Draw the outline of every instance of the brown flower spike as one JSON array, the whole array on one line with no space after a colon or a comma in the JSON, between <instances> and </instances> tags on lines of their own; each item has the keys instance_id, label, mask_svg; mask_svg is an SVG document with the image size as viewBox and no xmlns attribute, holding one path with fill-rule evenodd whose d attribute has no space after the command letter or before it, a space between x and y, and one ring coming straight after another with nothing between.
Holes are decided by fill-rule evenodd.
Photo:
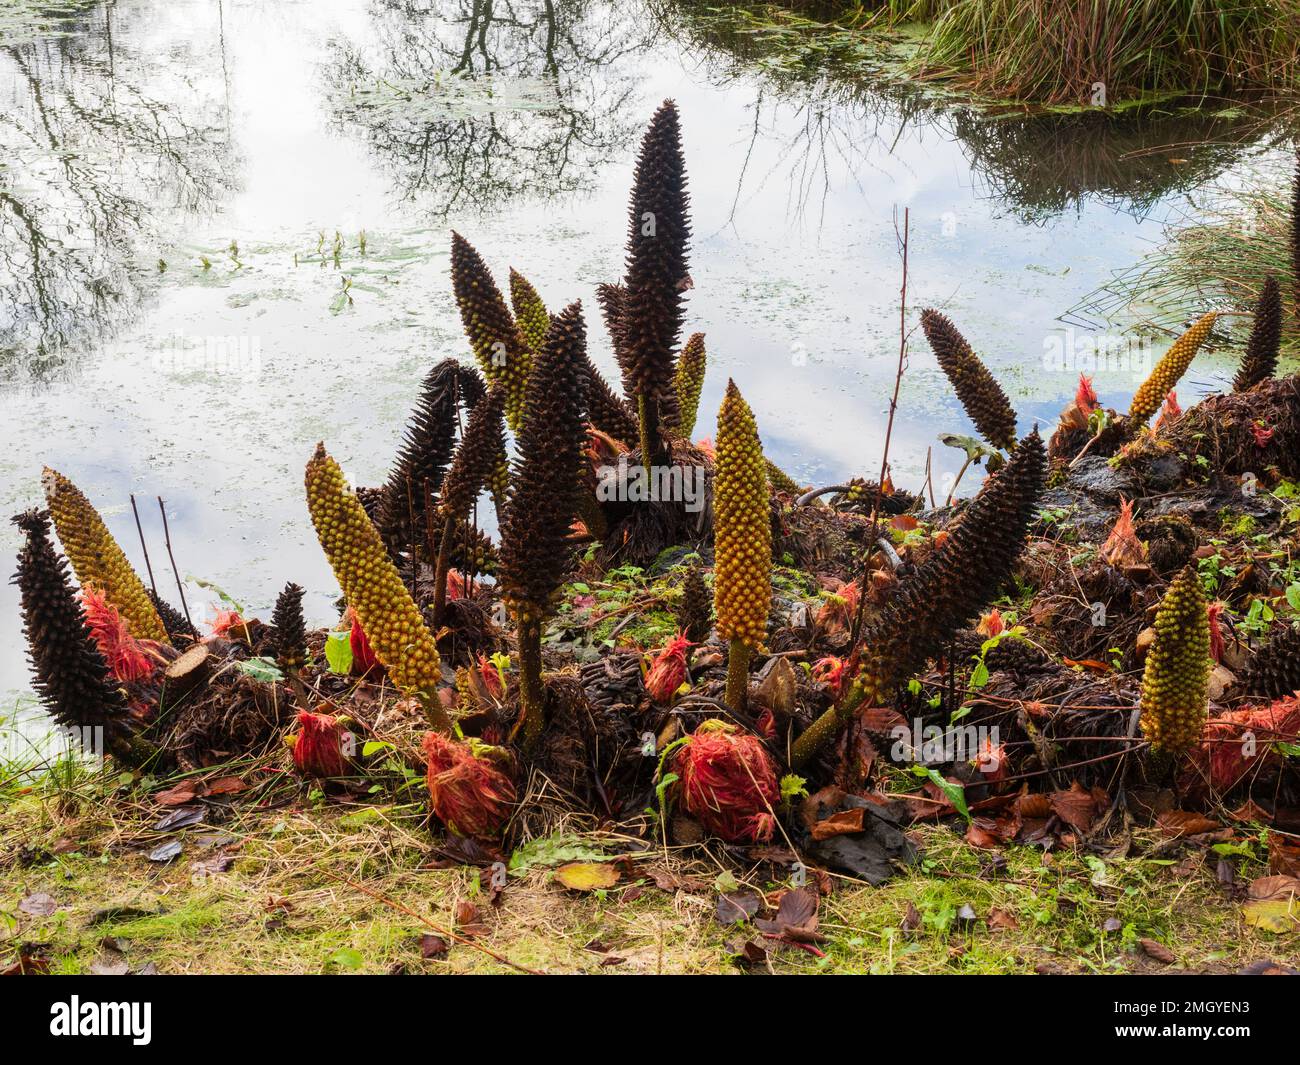
<instances>
[{"instance_id":1,"label":"brown flower spike","mask_svg":"<svg viewBox=\"0 0 1300 1065\"><path fill-rule=\"evenodd\" d=\"M125 699L110 676L109 667L87 626L79 599L72 586L64 559L59 556L49 538L49 516L44 511L30 510L12 519L26 538L18 557L18 570L12 581L19 589L24 632L28 642L34 688L47 712L60 726L71 729L102 728L104 746L127 765L139 765L154 751L134 736Z\"/></svg>"},{"instance_id":2,"label":"brown flower spike","mask_svg":"<svg viewBox=\"0 0 1300 1065\"><path fill-rule=\"evenodd\" d=\"M949 318L932 309L925 309L922 314L922 327L940 366L952 385L963 407L979 432L994 447L1010 451L1016 444L1016 418L1008 398L993 376Z\"/></svg>"},{"instance_id":3,"label":"brown flower spike","mask_svg":"<svg viewBox=\"0 0 1300 1065\"><path fill-rule=\"evenodd\" d=\"M515 321L485 262L476 250L456 232L452 234L451 268L453 287L463 326L479 365L489 384L503 383L506 389L506 418L511 429L518 432L523 415L524 395L529 374L531 354L523 332Z\"/></svg>"},{"instance_id":4,"label":"brown flower spike","mask_svg":"<svg viewBox=\"0 0 1300 1065\"><path fill-rule=\"evenodd\" d=\"M1280 288L1275 277L1271 275L1266 278L1254 311L1252 329L1242 361L1233 382L1233 392L1244 392L1273 375L1277 366L1281 336L1282 310Z\"/></svg>"},{"instance_id":5,"label":"brown flower spike","mask_svg":"<svg viewBox=\"0 0 1300 1065\"><path fill-rule=\"evenodd\" d=\"M947 540L900 583L877 618L864 631L859 644L860 667L840 702L811 725L798 739L792 751L792 764L802 765L833 737L859 707L889 705L898 686L942 650L947 640L992 601L1010 577L1024 549L1028 531L1046 484L1046 451L1036 429L1021 440L1004 469L989 478L948 533Z\"/></svg>"},{"instance_id":6,"label":"brown flower spike","mask_svg":"<svg viewBox=\"0 0 1300 1065\"><path fill-rule=\"evenodd\" d=\"M715 575L714 598L718 634L731 641L726 701L734 707L743 708L746 694L748 659L765 639L771 592L771 529L769 495L766 468L754 416L733 381L729 380L717 423L714 533L715 541Z\"/></svg>"},{"instance_id":7,"label":"brown flower spike","mask_svg":"<svg viewBox=\"0 0 1300 1065\"><path fill-rule=\"evenodd\" d=\"M687 255L690 233L686 179L677 108L672 101L666 101L654 116L642 142L630 204L625 280L621 314L622 341L631 381L637 397L642 456L652 456L660 448L660 427L677 423L677 402L673 387L674 357L682 325L684 292L690 287Z\"/></svg>"},{"instance_id":8,"label":"brown flower spike","mask_svg":"<svg viewBox=\"0 0 1300 1065\"><path fill-rule=\"evenodd\" d=\"M499 581L505 601L517 616L522 686L524 742L530 748L542 733L545 695L541 679L541 624L554 606L574 553L567 537L577 508L580 469L586 440L585 405L587 383L584 324L580 304L575 302L554 318L545 343L534 362L527 389L523 425L517 437L518 451L501 529Z\"/></svg>"}]
</instances>

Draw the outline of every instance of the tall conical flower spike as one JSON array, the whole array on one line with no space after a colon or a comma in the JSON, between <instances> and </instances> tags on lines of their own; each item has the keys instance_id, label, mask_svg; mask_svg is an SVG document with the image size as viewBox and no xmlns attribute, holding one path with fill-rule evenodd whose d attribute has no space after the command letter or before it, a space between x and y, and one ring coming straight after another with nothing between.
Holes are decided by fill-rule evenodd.
<instances>
[{"instance_id":1,"label":"tall conical flower spike","mask_svg":"<svg viewBox=\"0 0 1300 1065\"><path fill-rule=\"evenodd\" d=\"M1294 286L1294 314L1300 320L1300 153L1298 151L1293 189L1293 196L1291 222L1291 255Z\"/></svg>"},{"instance_id":2,"label":"tall conical flower spike","mask_svg":"<svg viewBox=\"0 0 1300 1065\"><path fill-rule=\"evenodd\" d=\"M596 292L606 330L609 336L616 362L619 366L625 401L634 408L637 403L636 385L631 360L626 347L626 339L623 323L623 310L626 293L623 284L603 283L597 286Z\"/></svg>"},{"instance_id":3,"label":"tall conical flower spike","mask_svg":"<svg viewBox=\"0 0 1300 1065\"><path fill-rule=\"evenodd\" d=\"M993 376L949 318L932 309L925 309L922 314L922 327L940 366L952 385L963 407L981 435L995 447L1006 450L1014 448L1016 441L1016 418L1008 398Z\"/></svg>"},{"instance_id":4,"label":"tall conical flower spike","mask_svg":"<svg viewBox=\"0 0 1300 1065\"><path fill-rule=\"evenodd\" d=\"M678 356L674 384L679 408L678 421L675 428L679 435L689 440L693 435L703 383L706 375L707 357L704 334L696 332L690 336Z\"/></svg>"},{"instance_id":5,"label":"tall conical flower spike","mask_svg":"<svg viewBox=\"0 0 1300 1065\"><path fill-rule=\"evenodd\" d=\"M356 615L374 651L398 689L421 699L432 726L447 732L451 725L437 697L437 686L441 677L439 656L433 638L355 493L348 488L338 465L320 443L307 466L305 481L309 510L318 538L348 603Z\"/></svg>"},{"instance_id":6,"label":"tall conical flower spike","mask_svg":"<svg viewBox=\"0 0 1300 1065\"><path fill-rule=\"evenodd\" d=\"M744 708L747 690L749 657L765 639L771 592L771 525L769 495L765 464L754 416L733 381L729 380L717 422L715 500L715 576L714 599L718 633L730 641L727 700L734 708Z\"/></svg>"},{"instance_id":7,"label":"tall conical flower spike","mask_svg":"<svg viewBox=\"0 0 1300 1065\"><path fill-rule=\"evenodd\" d=\"M841 700L800 735L791 753L794 765L806 763L862 707L886 705L898 687L940 651L955 632L976 617L993 600L1010 577L1026 545L1028 529L1035 516L1046 481L1047 458L1043 444L1036 429L1019 442L1005 468L991 476L948 533L948 539L899 584L877 619L864 631L860 641L861 665Z\"/></svg>"},{"instance_id":8,"label":"tall conical flower spike","mask_svg":"<svg viewBox=\"0 0 1300 1065\"><path fill-rule=\"evenodd\" d=\"M636 419L623 401L617 396L589 358L586 360L588 416L592 426L630 447L635 444L639 432Z\"/></svg>"},{"instance_id":9,"label":"tall conical flower spike","mask_svg":"<svg viewBox=\"0 0 1300 1065\"><path fill-rule=\"evenodd\" d=\"M1275 277L1270 275L1265 280L1255 307L1252 329L1243 359L1233 382L1233 392L1244 392L1274 375L1277 366L1281 336L1282 310L1280 288Z\"/></svg>"},{"instance_id":10,"label":"tall conical flower spike","mask_svg":"<svg viewBox=\"0 0 1300 1065\"><path fill-rule=\"evenodd\" d=\"M687 254L690 232L685 170L676 105L667 100L654 116L642 142L630 204L625 283L621 328L630 372L636 392L641 429L643 460L647 465L660 446L660 426L677 423L673 356L682 326L684 293L690 286Z\"/></svg>"},{"instance_id":11,"label":"tall conical flower spike","mask_svg":"<svg viewBox=\"0 0 1300 1065\"><path fill-rule=\"evenodd\" d=\"M540 296L530 282L521 274L511 267L509 275L509 284L512 306L517 324L533 354L540 351L550 324L550 315Z\"/></svg>"},{"instance_id":12,"label":"tall conical flower spike","mask_svg":"<svg viewBox=\"0 0 1300 1065\"><path fill-rule=\"evenodd\" d=\"M1144 734L1156 749L1176 753L1188 750L1200 742L1208 715L1208 683L1211 666L1208 603L1195 568L1189 566L1171 583L1157 611L1155 623L1156 637L1146 657L1141 692L1140 723Z\"/></svg>"},{"instance_id":13,"label":"tall conical flower spike","mask_svg":"<svg viewBox=\"0 0 1300 1065\"><path fill-rule=\"evenodd\" d=\"M154 751L134 737L125 700L110 676L108 664L95 642L67 572L67 563L59 556L49 538L49 517L44 511L30 510L12 519L26 538L18 557L18 571L11 581L18 586L23 620L33 674L33 686L48 714L62 727L78 731L83 738L92 738L83 730L101 728L104 747L129 765L139 764Z\"/></svg>"},{"instance_id":14,"label":"tall conical flower spike","mask_svg":"<svg viewBox=\"0 0 1300 1065\"><path fill-rule=\"evenodd\" d=\"M136 639L150 639L162 643L169 643L166 629L143 584L98 513L83 493L63 475L47 467L42 478L45 495L60 540L80 584L95 587L123 615Z\"/></svg>"},{"instance_id":15,"label":"tall conical flower spike","mask_svg":"<svg viewBox=\"0 0 1300 1065\"><path fill-rule=\"evenodd\" d=\"M439 501L439 513L441 530L437 563L435 569L434 625L441 623L446 600L447 579L453 541L458 523L467 518L475 501L483 489L491 484L505 450L505 434L503 416L506 389L498 386L491 389L486 399L475 408L468 421L459 447L444 481L443 491Z\"/></svg>"},{"instance_id":16,"label":"tall conical flower spike","mask_svg":"<svg viewBox=\"0 0 1300 1065\"><path fill-rule=\"evenodd\" d=\"M526 395L524 422L517 439L518 452L501 530L499 582L506 602L517 617L522 687L524 744L529 749L538 740L544 723L545 693L541 678L541 625L554 606L574 554L567 537L577 506L579 486L578 475L586 441L585 418L586 368L585 331L580 304L574 303L554 318L544 346L535 360Z\"/></svg>"},{"instance_id":17,"label":"tall conical flower spike","mask_svg":"<svg viewBox=\"0 0 1300 1065\"><path fill-rule=\"evenodd\" d=\"M1195 355L1208 336L1217 318L1217 312L1211 312L1202 316L1183 335L1179 337L1161 359L1133 397L1128 414L1131 426L1144 425L1161 406L1169 392L1173 390L1191 363Z\"/></svg>"},{"instance_id":18,"label":"tall conical flower spike","mask_svg":"<svg viewBox=\"0 0 1300 1065\"><path fill-rule=\"evenodd\" d=\"M466 374L454 358L446 358L432 368L425 378L418 403L409 420L395 464L383 489L375 513L375 522L392 557L421 549L427 537L426 501L436 500L452 453L457 422L457 404L465 379L476 376L471 372Z\"/></svg>"},{"instance_id":19,"label":"tall conical flower spike","mask_svg":"<svg viewBox=\"0 0 1300 1065\"><path fill-rule=\"evenodd\" d=\"M483 259L475 249L457 233L452 234L451 270L454 291L464 328L476 358L489 384L502 383L506 389L506 418L511 429L518 431L523 413L524 397L531 357L528 345Z\"/></svg>"}]
</instances>

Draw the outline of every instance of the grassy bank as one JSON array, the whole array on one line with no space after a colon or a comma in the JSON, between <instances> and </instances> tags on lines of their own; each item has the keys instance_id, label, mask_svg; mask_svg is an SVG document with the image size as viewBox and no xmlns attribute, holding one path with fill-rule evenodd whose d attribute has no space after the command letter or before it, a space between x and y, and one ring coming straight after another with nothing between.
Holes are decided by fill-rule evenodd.
<instances>
[{"instance_id":1,"label":"grassy bank","mask_svg":"<svg viewBox=\"0 0 1300 1065\"><path fill-rule=\"evenodd\" d=\"M1073 106L1131 107L1163 98L1248 91L1290 92L1300 88L1300 2L1296 0L1092 0L1084 4L1055 0L891 0L877 4L819 2L726 6L680 0L666 5L697 21L737 24L737 34L768 38L807 58L820 51L834 58L867 58L896 74L933 81L990 100Z\"/></svg>"},{"instance_id":2,"label":"grassy bank","mask_svg":"<svg viewBox=\"0 0 1300 1065\"><path fill-rule=\"evenodd\" d=\"M420 812L414 807L331 802L262 765L229 766L219 774L246 782L248 791L203 802L204 822L172 833L155 828L174 809L157 801L174 782L148 781L123 788L116 775L66 774L8 795L0 820L0 971L19 962L54 972L266 973L497 972L516 966L551 972L726 972L746 968L784 972L964 973L1233 971L1258 960L1294 956L1294 934L1277 936L1251 926L1204 847L1143 832L1121 840L1105 858L1019 846L995 852L976 850L950 828L921 827L913 833L926 852L923 865L876 889L833 877L821 902L816 951L777 946L748 924L722 925L716 915L720 890L762 894L783 886L770 863L748 868L705 849L628 851L632 841L616 835L556 836L527 848L499 894L488 893L472 868L440 868ZM574 854L610 859L618 884L584 895L555 883L553 866ZM1247 846L1232 860L1247 878L1267 870ZM163 863L148 856L170 840L182 844L180 856Z\"/></svg>"}]
</instances>

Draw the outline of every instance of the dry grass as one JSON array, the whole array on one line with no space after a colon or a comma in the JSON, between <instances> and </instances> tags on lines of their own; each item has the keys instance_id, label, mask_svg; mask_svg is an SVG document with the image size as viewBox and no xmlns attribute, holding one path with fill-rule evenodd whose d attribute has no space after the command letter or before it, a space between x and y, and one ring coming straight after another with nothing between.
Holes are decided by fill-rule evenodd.
<instances>
[{"instance_id":1,"label":"dry grass","mask_svg":"<svg viewBox=\"0 0 1300 1065\"><path fill-rule=\"evenodd\" d=\"M612 834L552 838L492 902L474 869L433 867L433 847L417 806L337 804L288 780L228 807L210 805L207 823L167 837L152 828L164 810L139 792L113 792L113 781L91 778L73 787L12 794L0 814L0 963L9 964L21 943L37 943L55 972L84 972L111 959L168 973L505 972L516 966L544 972L691 973L736 971L735 946L758 933L716 923L716 890L731 880L765 894L787 887L786 870L766 862L747 866L705 850L644 850L621 868L621 884L605 892L576 896L553 882L549 864L564 857L558 846L626 853L629 839ZM1139 856L1150 837L1101 857L1015 846L999 852L975 850L950 828L930 826L915 830L926 853L923 864L877 890L838 877L821 907L822 959L794 949L771 949L769 965L778 972L1119 972L1150 969L1229 970L1263 957L1296 960L1300 935L1273 936L1250 928L1216 878L1214 855L1164 850L1151 859ZM453 927L462 903L476 905L483 928L436 959L423 957L421 935ZM148 861L148 851L170 837L183 840L185 852L170 865ZM1158 966L1136 945L1145 938L1169 945L1177 957L1174 967ZM59 907L47 917L23 912L19 903L44 891ZM1262 862L1245 860L1242 876L1260 875ZM677 891L654 886L666 873L678 879ZM972 924L960 918L966 904L978 915ZM903 930L909 912L920 927Z\"/></svg>"}]
</instances>

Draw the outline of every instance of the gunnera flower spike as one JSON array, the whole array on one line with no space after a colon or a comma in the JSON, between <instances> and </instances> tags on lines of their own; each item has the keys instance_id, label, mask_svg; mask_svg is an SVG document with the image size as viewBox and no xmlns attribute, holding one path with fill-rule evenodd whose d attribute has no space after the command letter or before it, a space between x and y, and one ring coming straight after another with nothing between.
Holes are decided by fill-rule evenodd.
<instances>
[{"instance_id":1,"label":"gunnera flower spike","mask_svg":"<svg viewBox=\"0 0 1300 1065\"><path fill-rule=\"evenodd\" d=\"M1133 397L1128 414L1128 418L1132 426L1144 425L1161 406L1169 392L1173 390L1189 366L1198 350L1207 338L1218 316L1216 312L1210 312L1198 319L1183 335L1179 337L1161 359Z\"/></svg>"},{"instance_id":2,"label":"gunnera flower spike","mask_svg":"<svg viewBox=\"0 0 1300 1065\"><path fill-rule=\"evenodd\" d=\"M715 542L715 574L714 599L718 633L730 642L726 696L729 706L743 710L747 692L749 658L765 639L771 592L771 527L769 493L766 469L754 416L733 381L729 380L717 422L714 532Z\"/></svg>"},{"instance_id":3,"label":"gunnera flower spike","mask_svg":"<svg viewBox=\"0 0 1300 1065\"><path fill-rule=\"evenodd\" d=\"M43 470L43 488L55 528L78 581L84 587L93 586L122 614L135 638L170 643L167 631L147 591L98 513L83 493L63 475L48 467Z\"/></svg>"},{"instance_id":4,"label":"gunnera flower spike","mask_svg":"<svg viewBox=\"0 0 1300 1065\"><path fill-rule=\"evenodd\" d=\"M459 233L452 233L451 271L454 291L464 328L475 356L489 384L502 383L506 389L506 419L511 429L518 432L524 412L524 395L530 370L531 353L523 332L514 319L485 262L476 250Z\"/></svg>"},{"instance_id":5,"label":"gunnera flower spike","mask_svg":"<svg viewBox=\"0 0 1300 1065\"><path fill-rule=\"evenodd\" d=\"M320 443L307 465L305 481L309 510L319 540L349 606L354 611L377 656L398 689L420 699L433 728L449 732L450 722L437 697L437 686L441 678L440 662L434 639L386 551L380 535L366 515L359 498L347 486L339 466Z\"/></svg>"},{"instance_id":6,"label":"gunnera flower spike","mask_svg":"<svg viewBox=\"0 0 1300 1065\"><path fill-rule=\"evenodd\" d=\"M1208 684L1211 667L1208 603L1195 568L1188 565L1171 583L1158 608L1155 622L1156 638L1147 654L1142 681L1140 722L1144 734L1156 749L1176 753L1188 750L1200 742L1208 715Z\"/></svg>"},{"instance_id":7,"label":"gunnera flower spike","mask_svg":"<svg viewBox=\"0 0 1300 1065\"><path fill-rule=\"evenodd\" d=\"M586 441L586 411L585 329L580 304L575 302L553 319L546 341L535 359L526 394L523 424L517 438L517 451L501 532L499 581L505 601L516 616L520 662L523 742L526 750L535 746L544 725L545 691L542 681L541 626L554 607L572 562L573 550L568 538L578 501L579 472Z\"/></svg>"},{"instance_id":8,"label":"gunnera flower spike","mask_svg":"<svg viewBox=\"0 0 1300 1065\"><path fill-rule=\"evenodd\" d=\"M993 376L949 318L931 308L922 312L922 327L941 368L951 383L963 407L981 435L993 446L1008 451L1015 447L1017 431L1016 417L1007 396Z\"/></svg>"}]
</instances>

